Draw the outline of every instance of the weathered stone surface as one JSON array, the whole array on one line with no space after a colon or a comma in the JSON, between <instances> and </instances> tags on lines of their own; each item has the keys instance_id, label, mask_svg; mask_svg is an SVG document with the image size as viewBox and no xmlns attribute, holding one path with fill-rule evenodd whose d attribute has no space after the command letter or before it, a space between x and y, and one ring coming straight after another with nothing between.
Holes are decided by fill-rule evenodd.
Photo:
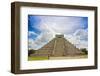
<instances>
[{"instance_id":1,"label":"weathered stone surface","mask_svg":"<svg viewBox=\"0 0 100 76\"><path fill-rule=\"evenodd\" d=\"M82 51L81 51L72 44L67 40L64 38L64 35L56 35L56 37L48 43L41 48L37 51L36 52L33 56L45 56L43 55L50 56L59 57L63 56L67 56L80 55L82 54Z\"/></svg>"}]
</instances>

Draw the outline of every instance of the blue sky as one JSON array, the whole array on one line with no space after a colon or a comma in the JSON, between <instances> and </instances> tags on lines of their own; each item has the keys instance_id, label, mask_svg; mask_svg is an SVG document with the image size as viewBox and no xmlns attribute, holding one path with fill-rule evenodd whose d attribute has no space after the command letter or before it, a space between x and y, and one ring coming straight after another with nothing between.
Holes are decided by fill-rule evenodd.
<instances>
[{"instance_id":1,"label":"blue sky","mask_svg":"<svg viewBox=\"0 0 100 76\"><path fill-rule=\"evenodd\" d=\"M87 48L88 46L87 42L88 44L88 17L83 17L67 16L44 16L28 15L28 34L29 48L34 49L38 49L40 48L48 42L55 37L56 34L64 34L65 38L67 39L73 44L77 47L80 48Z\"/></svg>"}]
</instances>

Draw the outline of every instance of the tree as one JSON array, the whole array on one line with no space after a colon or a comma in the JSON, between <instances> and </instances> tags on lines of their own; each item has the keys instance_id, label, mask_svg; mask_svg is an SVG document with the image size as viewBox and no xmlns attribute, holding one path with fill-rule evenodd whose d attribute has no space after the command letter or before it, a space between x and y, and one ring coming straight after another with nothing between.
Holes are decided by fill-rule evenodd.
<instances>
[{"instance_id":1,"label":"tree","mask_svg":"<svg viewBox=\"0 0 100 76\"><path fill-rule=\"evenodd\" d=\"M85 53L83 54L86 54L87 56L88 52L86 48L82 48L81 51Z\"/></svg>"},{"instance_id":2,"label":"tree","mask_svg":"<svg viewBox=\"0 0 100 76\"><path fill-rule=\"evenodd\" d=\"M35 53L36 50L31 49L29 50L28 51L28 56L30 56L30 55Z\"/></svg>"}]
</instances>

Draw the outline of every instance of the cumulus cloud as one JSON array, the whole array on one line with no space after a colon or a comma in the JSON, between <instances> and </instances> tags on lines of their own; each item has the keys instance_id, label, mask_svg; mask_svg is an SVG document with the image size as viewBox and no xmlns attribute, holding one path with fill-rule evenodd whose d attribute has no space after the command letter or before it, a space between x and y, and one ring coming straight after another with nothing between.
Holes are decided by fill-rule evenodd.
<instances>
[{"instance_id":1,"label":"cumulus cloud","mask_svg":"<svg viewBox=\"0 0 100 76\"><path fill-rule=\"evenodd\" d=\"M82 29L78 29L75 33L67 35L65 35L66 39L67 39L78 48L84 48L88 49L88 30L86 29L87 30Z\"/></svg>"},{"instance_id":2,"label":"cumulus cloud","mask_svg":"<svg viewBox=\"0 0 100 76\"><path fill-rule=\"evenodd\" d=\"M50 32L43 32L34 40L31 38L29 38L29 47L36 50L40 48L52 39L53 36L52 35Z\"/></svg>"},{"instance_id":3,"label":"cumulus cloud","mask_svg":"<svg viewBox=\"0 0 100 76\"><path fill-rule=\"evenodd\" d=\"M77 29L82 28L83 26L81 26L82 25L82 18L80 17L79 18L75 18L75 17L54 17L54 16L49 17L49 16L42 16L42 17L41 16L37 18L40 18L41 19L41 21L39 25L35 26L35 28L39 29L38 29L43 31L47 30L47 31L51 31L53 34L56 34L56 33L69 34L69 33L72 33L75 32ZM33 27L34 27L34 26Z\"/></svg>"},{"instance_id":4,"label":"cumulus cloud","mask_svg":"<svg viewBox=\"0 0 100 76\"><path fill-rule=\"evenodd\" d=\"M38 49L40 48L49 41L53 38L54 38L56 34L64 34L65 38L67 39L72 43L79 48L87 48L88 44L87 45L88 37L88 31L87 29L83 29L84 25L84 23L82 23L82 19L84 18L80 17L76 18L77 17L58 17L54 16L56 17L52 16L51 17L49 16L40 16L36 17L39 18L40 22L39 21L38 25L34 26L33 27L41 31L41 33L37 36L35 40L34 40L31 38L29 38L29 46L34 49ZM33 32L29 32L29 34L31 34L38 35Z\"/></svg>"}]
</instances>

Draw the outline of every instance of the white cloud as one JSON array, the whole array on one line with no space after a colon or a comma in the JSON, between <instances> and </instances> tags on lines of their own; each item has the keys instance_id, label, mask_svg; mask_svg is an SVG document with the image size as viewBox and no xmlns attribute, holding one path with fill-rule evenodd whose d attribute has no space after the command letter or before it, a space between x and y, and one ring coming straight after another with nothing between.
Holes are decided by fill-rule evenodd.
<instances>
[{"instance_id":1,"label":"white cloud","mask_svg":"<svg viewBox=\"0 0 100 76\"><path fill-rule=\"evenodd\" d=\"M40 35L39 34L35 41L34 40L31 42L30 43L31 39L29 39L29 46L31 46L31 48L36 49L40 48L41 47L46 43L52 39L54 37L55 37L56 34L64 34L65 36L68 40L79 48L87 48L88 44L87 46L87 40L86 40L88 36L88 31L83 29L82 30L83 26L81 26L82 24L82 19L81 17L77 18L71 17L52 17L54 16L50 17L46 16L47 17L43 16L39 16L41 17L37 17L41 19L41 22L39 23L40 24L32 27L39 29L38 30L42 31ZM34 34L32 33L30 32L30 34Z\"/></svg>"},{"instance_id":2,"label":"white cloud","mask_svg":"<svg viewBox=\"0 0 100 76\"><path fill-rule=\"evenodd\" d=\"M53 34L58 33L67 34L75 32L77 29L82 28L81 24L82 26L81 20L82 22L82 18L80 17L77 18L73 17L55 17L51 16L53 17L45 16L41 16L39 17L41 20L41 22L39 23L40 24L35 27L42 31L47 31L48 30L52 32Z\"/></svg>"},{"instance_id":3,"label":"white cloud","mask_svg":"<svg viewBox=\"0 0 100 76\"><path fill-rule=\"evenodd\" d=\"M29 38L29 44L30 48L35 49L39 49L40 48L45 44L51 40L53 36L52 35L50 32L43 32L34 40L31 38Z\"/></svg>"},{"instance_id":4,"label":"white cloud","mask_svg":"<svg viewBox=\"0 0 100 76\"><path fill-rule=\"evenodd\" d=\"M28 31L28 36L34 35L38 35L38 34L32 31Z\"/></svg>"},{"instance_id":5,"label":"white cloud","mask_svg":"<svg viewBox=\"0 0 100 76\"><path fill-rule=\"evenodd\" d=\"M65 35L66 39L67 39L73 44L77 47L80 48L86 48L87 50L88 46L88 31L83 29L78 29L75 33L67 35Z\"/></svg>"}]
</instances>

